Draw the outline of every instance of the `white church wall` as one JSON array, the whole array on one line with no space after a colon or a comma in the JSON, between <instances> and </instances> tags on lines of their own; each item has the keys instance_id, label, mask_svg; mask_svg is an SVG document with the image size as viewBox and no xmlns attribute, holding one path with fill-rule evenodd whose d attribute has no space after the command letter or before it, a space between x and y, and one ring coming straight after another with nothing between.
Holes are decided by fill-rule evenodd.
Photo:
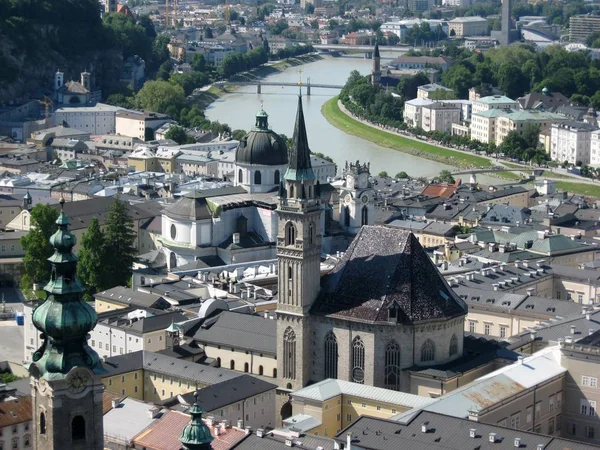
<instances>
[{"instance_id":1,"label":"white church wall","mask_svg":"<svg viewBox=\"0 0 600 450\"><path fill-rule=\"evenodd\" d=\"M169 241L175 242L195 245L192 241L192 225L193 225L191 221L175 221L163 214L162 219L162 236ZM175 238L172 237L172 227L174 226L176 231Z\"/></svg>"}]
</instances>

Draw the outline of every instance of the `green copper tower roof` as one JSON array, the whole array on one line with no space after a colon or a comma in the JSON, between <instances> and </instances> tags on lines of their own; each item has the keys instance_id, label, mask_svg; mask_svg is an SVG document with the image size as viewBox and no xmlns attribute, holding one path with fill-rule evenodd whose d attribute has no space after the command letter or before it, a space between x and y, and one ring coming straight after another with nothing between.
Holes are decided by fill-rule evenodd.
<instances>
[{"instance_id":1,"label":"green copper tower roof","mask_svg":"<svg viewBox=\"0 0 600 450\"><path fill-rule=\"evenodd\" d=\"M192 418L188 424L183 428L180 440L185 450L208 450L212 448L211 443L214 439L207 425L202 420L203 411L197 403L198 392L193 393L196 400L189 410L189 412Z\"/></svg>"},{"instance_id":2,"label":"green copper tower roof","mask_svg":"<svg viewBox=\"0 0 600 450\"><path fill-rule=\"evenodd\" d=\"M311 166L310 153L308 142L302 103L302 97L298 96L298 107L291 148L289 150L289 164L283 179L290 181L312 181L317 179Z\"/></svg>"},{"instance_id":3,"label":"green copper tower roof","mask_svg":"<svg viewBox=\"0 0 600 450\"><path fill-rule=\"evenodd\" d=\"M268 114L266 113L261 104L261 109L257 112L256 117L255 127L254 130L261 131L267 131L269 130L268 119Z\"/></svg>"},{"instance_id":4,"label":"green copper tower roof","mask_svg":"<svg viewBox=\"0 0 600 450\"><path fill-rule=\"evenodd\" d=\"M49 259L51 266L51 278L44 288L48 295L47 299L35 309L32 320L34 325L42 334L43 344L33 355L33 361L29 366L29 371L32 375L49 380L64 378L73 367L85 367L98 374L105 372L97 353L87 345L87 336L97 322L97 315L94 309L82 299L83 288L77 276L77 257L71 252L77 241L68 229L69 220L62 210L56 222L58 229L49 240L55 251ZM61 207L65 201L61 199Z\"/></svg>"}]
</instances>

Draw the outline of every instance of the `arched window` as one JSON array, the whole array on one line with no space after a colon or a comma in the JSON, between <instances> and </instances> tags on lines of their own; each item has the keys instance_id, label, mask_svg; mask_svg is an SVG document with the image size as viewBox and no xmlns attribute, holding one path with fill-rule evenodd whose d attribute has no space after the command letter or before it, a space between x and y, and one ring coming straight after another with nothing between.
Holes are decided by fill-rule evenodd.
<instances>
[{"instance_id":1,"label":"arched window","mask_svg":"<svg viewBox=\"0 0 600 450\"><path fill-rule=\"evenodd\" d=\"M366 205L362 207L361 214L361 223L364 227L364 225L368 225L368 208Z\"/></svg>"},{"instance_id":2,"label":"arched window","mask_svg":"<svg viewBox=\"0 0 600 450\"><path fill-rule=\"evenodd\" d=\"M396 341L393 340L387 344L385 352L385 375L384 384L386 389L396 390L400 390L400 348Z\"/></svg>"},{"instance_id":3,"label":"arched window","mask_svg":"<svg viewBox=\"0 0 600 450\"><path fill-rule=\"evenodd\" d=\"M239 169L238 174L238 179L239 183L243 183L243 173L242 169Z\"/></svg>"},{"instance_id":4,"label":"arched window","mask_svg":"<svg viewBox=\"0 0 600 450\"><path fill-rule=\"evenodd\" d=\"M325 378L331 378L336 379L338 375L338 346L336 337L333 331L329 331L326 336L324 341L325 369Z\"/></svg>"},{"instance_id":5,"label":"arched window","mask_svg":"<svg viewBox=\"0 0 600 450\"><path fill-rule=\"evenodd\" d=\"M259 368L259 375L263 375L263 372L264 370L262 365L260 365Z\"/></svg>"},{"instance_id":6,"label":"arched window","mask_svg":"<svg viewBox=\"0 0 600 450\"><path fill-rule=\"evenodd\" d=\"M277 169L274 173L274 184L276 185L280 184L280 171L278 170Z\"/></svg>"},{"instance_id":7,"label":"arched window","mask_svg":"<svg viewBox=\"0 0 600 450\"><path fill-rule=\"evenodd\" d=\"M357 336L353 339L352 344L352 381L360 384L364 383L364 371L365 353L364 344L361 338Z\"/></svg>"},{"instance_id":8,"label":"arched window","mask_svg":"<svg viewBox=\"0 0 600 450\"><path fill-rule=\"evenodd\" d=\"M292 280L293 278L293 270L291 266L288 266L288 280Z\"/></svg>"},{"instance_id":9,"label":"arched window","mask_svg":"<svg viewBox=\"0 0 600 450\"><path fill-rule=\"evenodd\" d=\"M294 245L296 241L296 229L294 225L290 222L288 222L285 227L285 246Z\"/></svg>"},{"instance_id":10,"label":"arched window","mask_svg":"<svg viewBox=\"0 0 600 450\"><path fill-rule=\"evenodd\" d=\"M450 341L449 351L449 355L452 356L458 353L458 339L456 334L453 334L453 335Z\"/></svg>"},{"instance_id":11,"label":"arched window","mask_svg":"<svg viewBox=\"0 0 600 450\"><path fill-rule=\"evenodd\" d=\"M284 349L283 354L283 377L289 379L296 379L296 336L294 332L290 326L284 331L283 344Z\"/></svg>"},{"instance_id":12,"label":"arched window","mask_svg":"<svg viewBox=\"0 0 600 450\"><path fill-rule=\"evenodd\" d=\"M343 218L345 226L348 227L350 226L350 210L348 206L345 206L343 210L344 214L344 216Z\"/></svg>"},{"instance_id":13,"label":"arched window","mask_svg":"<svg viewBox=\"0 0 600 450\"><path fill-rule=\"evenodd\" d=\"M45 413L43 412L40 413L39 426L40 434L46 434L46 422Z\"/></svg>"},{"instance_id":14,"label":"arched window","mask_svg":"<svg viewBox=\"0 0 600 450\"><path fill-rule=\"evenodd\" d=\"M170 268L171 270L177 267L177 257L175 253L171 251L170 256Z\"/></svg>"},{"instance_id":15,"label":"arched window","mask_svg":"<svg viewBox=\"0 0 600 450\"><path fill-rule=\"evenodd\" d=\"M230 360L230 370L235 370L235 362L234 360Z\"/></svg>"},{"instance_id":16,"label":"arched window","mask_svg":"<svg viewBox=\"0 0 600 450\"><path fill-rule=\"evenodd\" d=\"M244 372L247 373L248 373L249 369L249 365L246 361L246 363L244 363Z\"/></svg>"},{"instance_id":17,"label":"arched window","mask_svg":"<svg viewBox=\"0 0 600 450\"><path fill-rule=\"evenodd\" d=\"M262 179L261 172L257 170L254 174L254 184L259 185L261 184Z\"/></svg>"},{"instance_id":18,"label":"arched window","mask_svg":"<svg viewBox=\"0 0 600 450\"><path fill-rule=\"evenodd\" d=\"M314 228L313 223L310 223L309 226L309 244L313 244L314 242Z\"/></svg>"},{"instance_id":19,"label":"arched window","mask_svg":"<svg viewBox=\"0 0 600 450\"><path fill-rule=\"evenodd\" d=\"M289 418L292 414L293 409L291 401L286 401L288 402L284 403L280 411L281 419L282 420ZM288 384L286 388L291 389L291 384Z\"/></svg>"},{"instance_id":20,"label":"arched window","mask_svg":"<svg viewBox=\"0 0 600 450\"><path fill-rule=\"evenodd\" d=\"M86 431L85 428L85 419L80 415L76 415L72 420L71 426L72 430L72 441L81 440L85 440Z\"/></svg>"},{"instance_id":21,"label":"arched window","mask_svg":"<svg viewBox=\"0 0 600 450\"><path fill-rule=\"evenodd\" d=\"M277 376L277 370L275 367L273 370L273 378L275 378L276 380Z\"/></svg>"},{"instance_id":22,"label":"arched window","mask_svg":"<svg viewBox=\"0 0 600 450\"><path fill-rule=\"evenodd\" d=\"M435 361L435 346L432 340L428 339L423 343L421 351L421 362Z\"/></svg>"},{"instance_id":23,"label":"arched window","mask_svg":"<svg viewBox=\"0 0 600 450\"><path fill-rule=\"evenodd\" d=\"M290 198L294 198L294 186L295 185L291 184L289 186L289 196Z\"/></svg>"},{"instance_id":24,"label":"arched window","mask_svg":"<svg viewBox=\"0 0 600 450\"><path fill-rule=\"evenodd\" d=\"M221 359L219 356L216 361L216 367L220 368L221 366Z\"/></svg>"}]
</instances>

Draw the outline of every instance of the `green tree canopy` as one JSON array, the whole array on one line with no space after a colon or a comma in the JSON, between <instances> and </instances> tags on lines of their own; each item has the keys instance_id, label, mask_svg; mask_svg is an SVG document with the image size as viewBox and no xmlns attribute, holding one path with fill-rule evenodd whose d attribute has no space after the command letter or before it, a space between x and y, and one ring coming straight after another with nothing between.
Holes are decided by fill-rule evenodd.
<instances>
[{"instance_id":1,"label":"green tree canopy","mask_svg":"<svg viewBox=\"0 0 600 450\"><path fill-rule=\"evenodd\" d=\"M437 178L439 182L445 182L451 184L455 183L455 180L452 174L449 170L442 170L438 176Z\"/></svg>"},{"instance_id":2,"label":"green tree canopy","mask_svg":"<svg viewBox=\"0 0 600 450\"><path fill-rule=\"evenodd\" d=\"M183 127L177 126L171 126L165 134L165 138L171 139L181 145L194 142L193 138L189 136Z\"/></svg>"},{"instance_id":3,"label":"green tree canopy","mask_svg":"<svg viewBox=\"0 0 600 450\"><path fill-rule=\"evenodd\" d=\"M159 80L155 81L150 81L146 82L140 91L136 94L136 104L145 110L154 112L165 113L171 108L181 109L185 101L185 96L183 88L178 85L164 81Z\"/></svg>"},{"instance_id":4,"label":"green tree canopy","mask_svg":"<svg viewBox=\"0 0 600 450\"><path fill-rule=\"evenodd\" d=\"M135 259L136 251L135 243L136 241L136 234L133 228L133 222L128 213L126 204L116 198L110 208L104 231L106 253L111 258L110 273L110 283L112 286L121 285L125 286L130 283L132 271L132 266Z\"/></svg>"},{"instance_id":5,"label":"green tree canopy","mask_svg":"<svg viewBox=\"0 0 600 450\"><path fill-rule=\"evenodd\" d=\"M91 301L94 294L104 289L111 287L108 281L111 277L109 274L112 262L107 256L104 235L101 229L97 218L93 218L86 232L82 237L81 246L78 255L79 260L78 267L78 274L86 289L85 294L86 300Z\"/></svg>"},{"instance_id":6,"label":"green tree canopy","mask_svg":"<svg viewBox=\"0 0 600 450\"><path fill-rule=\"evenodd\" d=\"M47 260L53 253L53 249L49 242L50 237L57 229L56 221L58 217L58 210L48 205L42 204L37 204L32 208L30 220L31 228L27 235L21 237L21 242L25 255L23 259L24 272L22 278L21 285L23 289L30 289L34 283L44 283L49 280L51 267Z\"/></svg>"}]
</instances>

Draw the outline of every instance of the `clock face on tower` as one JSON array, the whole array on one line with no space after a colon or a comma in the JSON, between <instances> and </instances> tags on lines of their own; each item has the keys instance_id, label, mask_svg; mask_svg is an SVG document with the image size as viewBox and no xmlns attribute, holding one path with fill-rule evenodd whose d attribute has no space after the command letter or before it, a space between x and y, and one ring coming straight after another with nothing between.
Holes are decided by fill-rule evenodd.
<instances>
[{"instance_id":1,"label":"clock face on tower","mask_svg":"<svg viewBox=\"0 0 600 450\"><path fill-rule=\"evenodd\" d=\"M70 392L75 393L79 393L83 391L86 387L90 379L88 373L82 370L78 370L73 373L69 376L68 383L68 388Z\"/></svg>"},{"instance_id":2,"label":"clock face on tower","mask_svg":"<svg viewBox=\"0 0 600 450\"><path fill-rule=\"evenodd\" d=\"M362 196L361 200L363 204L364 204L368 203L369 199L367 195L363 195L365 196Z\"/></svg>"},{"instance_id":3,"label":"clock face on tower","mask_svg":"<svg viewBox=\"0 0 600 450\"><path fill-rule=\"evenodd\" d=\"M344 203L346 204L350 204L352 200L352 196L349 194L347 194L344 198Z\"/></svg>"}]
</instances>

